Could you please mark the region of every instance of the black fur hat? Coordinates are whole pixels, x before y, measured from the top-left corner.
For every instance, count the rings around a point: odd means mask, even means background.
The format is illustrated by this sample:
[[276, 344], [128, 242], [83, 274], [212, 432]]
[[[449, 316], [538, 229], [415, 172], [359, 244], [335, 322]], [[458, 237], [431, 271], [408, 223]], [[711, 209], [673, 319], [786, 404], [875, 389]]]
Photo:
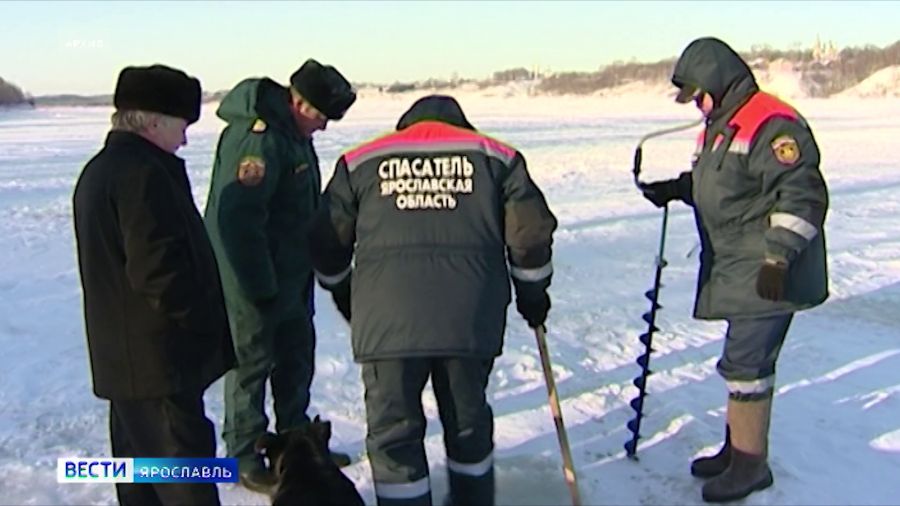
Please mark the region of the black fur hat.
[[200, 117], [201, 87], [198, 79], [188, 76], [185, 72], [163, 65], [158, 64], [147, 67], [126, 67], [119, 74], [113, 101], [117, 110], [138, 110], [155, 112], [185, 119], [190, 124], [195, 123]]
[[290, 78], [291, 86], [313, 106], [331, 120], [340, 120], [356, 99], [356, 94], [351, 85], [333, 66], [323, 65], [313, 59], [308, 59]]

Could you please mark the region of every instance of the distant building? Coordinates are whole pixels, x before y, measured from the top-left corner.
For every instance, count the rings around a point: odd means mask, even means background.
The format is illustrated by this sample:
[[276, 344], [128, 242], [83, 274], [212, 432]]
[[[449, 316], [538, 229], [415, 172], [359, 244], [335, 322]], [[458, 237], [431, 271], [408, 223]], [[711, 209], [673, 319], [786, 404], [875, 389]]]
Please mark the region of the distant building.
[[814, 62], [824, 65], [828, 64], [839, 59], [839, 53], [833, 41], [822, 42], [819, 36], [817, 35], [815, 43], [812, 50]]

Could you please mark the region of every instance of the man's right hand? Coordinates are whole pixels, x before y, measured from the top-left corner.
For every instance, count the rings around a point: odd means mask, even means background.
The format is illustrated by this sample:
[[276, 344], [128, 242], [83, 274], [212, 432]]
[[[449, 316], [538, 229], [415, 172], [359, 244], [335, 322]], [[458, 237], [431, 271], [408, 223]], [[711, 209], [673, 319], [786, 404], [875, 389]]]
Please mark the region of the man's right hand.
[[351, 279], [348, 275], [348, 278], [329, 290], [331, 290], [333, 300], [339, 311], [348, 323], [351, 321]]
[[517, 297], [516, 302], [517, 310], [528, 323], [529, 327], [536, 328], [544, 324], [546, 320], [551, 304], [549, 296], [544, 290], [539, 297], [533, 299]]
[[672, 200], [681, 199], [678, 184], [678, 179], [671, 179], [662, 181], [650, 183], [641, 183], [639, 187], [641, 189], [643, 196], [657, 207], [662, 207]]

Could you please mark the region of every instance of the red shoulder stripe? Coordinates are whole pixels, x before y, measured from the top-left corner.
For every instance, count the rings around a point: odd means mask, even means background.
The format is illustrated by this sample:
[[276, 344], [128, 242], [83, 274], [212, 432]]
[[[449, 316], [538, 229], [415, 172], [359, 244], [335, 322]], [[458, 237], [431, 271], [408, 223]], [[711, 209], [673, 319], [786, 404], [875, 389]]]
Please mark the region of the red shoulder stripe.
[[765, 92], [758, 92], [729, 120], [729, 125], [737, 129], [733, 142], [745, 143], [749, 147], [760, 127], [769, 119], [776, 116], [784, 117], [795, 121], [800, 116], [793, 108], [779, 99]]
[[474, 131], [457, 127], [438, 121], [422, 121], [400, 131], [386, 135], [347, 152], [343, 155], [348, 168], [351, 172], [365, 161], [383, 154], [392, 152], [438, 150], [444, 148], [448, 150], [475, 150], [510, 163], [518, 151], [503, 143]]

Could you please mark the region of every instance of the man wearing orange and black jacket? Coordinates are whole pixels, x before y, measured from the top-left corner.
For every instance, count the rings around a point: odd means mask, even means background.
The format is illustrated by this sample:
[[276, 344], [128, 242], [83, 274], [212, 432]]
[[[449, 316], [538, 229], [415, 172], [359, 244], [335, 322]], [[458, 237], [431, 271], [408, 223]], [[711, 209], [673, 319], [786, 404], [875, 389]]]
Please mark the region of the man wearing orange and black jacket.
[[379, 506], [432, 504], [428, 468], [423, 442], [426, 422], [421, 405], [421, 393], [430, 376], [444, 430], [452, 503], [489, 505], [494, 503], [493, 446], [493, 415], [484, 393], [495, 357], [501, 354], [512, 276], [518, 310], [532, 328], [544, 324], [550, 305], [551, 245], [556, 223], [542, 193], [529, 176], [522, 153], [473, 129], [453, 97], [431, 96], [420, 99], [401, 117], [396, 131], [348, 152], [339, 159], [326, 192], [326, 203], [314, 222], [311, 239], [313, 262], [319, 281], [331, 291], [339, 309], [351, 323], [354, 359], [362, 363], [368, 425], [367, 444]]
[[748, 65], [724, 41], [704, 37], [689, 44], [675, 65], [672, 81], [680, 90], [675, 100], [682, 103], [694, 101], [706, 118], [706, 127], [699, 138], [692, 170], [677, 179], [646, 184], [643, 195], [659, 207], [676, 198], [693, 206], [702, 246], [700, 271], [694, 317], [702, 319], [727, 319], [728, 326], [723, 353], [717, 367], [729, 390], [725, 443], [717, 455], [696, 459], [690, 468], [693, 475], [709, 479], [702, 488], [703, 499], [711, 503], [737, 500], [774, 483], [768, 463], [768, 436], [777, 358], [795, 312], [820, 305], [828, 296], [824, 223], [828, 205], [828, 192], [819, 167], [819, 150], [808, 123], [795, 109], [770, 94], [760, 91]]

